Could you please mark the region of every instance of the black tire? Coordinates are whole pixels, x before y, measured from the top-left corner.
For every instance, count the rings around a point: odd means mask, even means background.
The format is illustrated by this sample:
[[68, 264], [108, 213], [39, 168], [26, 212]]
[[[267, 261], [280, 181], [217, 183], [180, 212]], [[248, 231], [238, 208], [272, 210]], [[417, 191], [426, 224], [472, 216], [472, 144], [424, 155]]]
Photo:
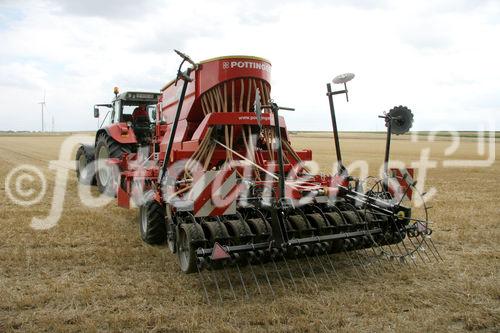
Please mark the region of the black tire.
[[88, 168], [89, 163], [94, 162], [94, 155], [92, 154], [86, 149], [82, 146], [80, 146], [76, 154], [76, 175], [78, 180], [81, 184], [88, 185], [96, 185], [95, 171]]
[[244, 220], [240, 219], [236, 219], [232, 220], [228, 220], [224, 222], [228, 233], [232, 240], [235, 245], [243, 244], [251, 240], [254, 235], [248, 225]]
[[170, 251], [175, 254], [177, 250], [177, 239], [176, 224], [174, 221], [174, 214], [172, 214], [171, 207], [167, 203], [166, 208], [166, 221], [165, 219], [167, 235], [166, 238], [167, 245]]
[[249, 219], [246, 221], [251, 231], [254, 235], [253, 240], [255, 243], [268, 241], [272, 234], [271, 227], [267, 221], [261, 218], [257, 217], [258, 218], [253, 218]]
[[177, 253], [179, 261], [180, 268], [185, 274], [193, 273], [197, 271], [197, 262], [196, 251], [197, 247], [204, 243], [206, 241], [204, 235], [203, 230], [198, 223], [183, 223], [178, 227], [177, 248]]
[[139, 213], [138, 220], [140, 229], [141, 237], [143, 241], [151, 245], [164, 244], [167, 238], [167, 233], [165, 221], [164, 207], [159, 203], [155, 200], [151, 200], [142, 205], [139, 209]]
[[131, 153], [133, 150], [133, 146], [129, 144], [121, 144], [117, 142], [106, 133], [103, 133], [98, 136], [96, 143], [95, 156], [96, 163], [97, 161], [95, 176], [97, 185], [100, 192], [111, 196], [115, 196], [117, 192], [117, 188], [119, 173], [118, 167], [113, 168], [100, 160], [105, 160], [109, 158], [121, 158], [123, 153]]
[[225, 244], [230, 237], [226, 227], [222, 222], [216, 221], [210, 221], [208, 222], [202, 222], [202, 226], [205, 233], [205, 237], [210, 241], [211, 245], [213, 245], [217, 242], [223, 244]]

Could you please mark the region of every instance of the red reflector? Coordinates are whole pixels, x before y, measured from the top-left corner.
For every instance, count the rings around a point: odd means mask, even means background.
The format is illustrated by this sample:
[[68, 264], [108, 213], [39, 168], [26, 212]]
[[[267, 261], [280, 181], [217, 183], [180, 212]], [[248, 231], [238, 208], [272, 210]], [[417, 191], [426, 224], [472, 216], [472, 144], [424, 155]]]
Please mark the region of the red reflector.
[[229, 259], [230, 257], [230, 256], [227, 252], [220, 244], [216, 242], [212, 251], [211, 260], [216, 260]]

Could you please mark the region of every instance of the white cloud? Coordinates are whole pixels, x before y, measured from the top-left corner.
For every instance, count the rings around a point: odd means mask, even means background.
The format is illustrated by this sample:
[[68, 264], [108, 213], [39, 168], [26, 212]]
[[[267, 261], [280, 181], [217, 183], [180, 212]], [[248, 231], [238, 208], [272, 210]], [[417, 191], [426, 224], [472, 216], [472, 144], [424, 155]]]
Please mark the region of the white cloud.
[[290, 129], [329, 130], [328, 104], [325, 95], [325, 85], [334, 75], [347, 71], [355, 72], [357, 76], [350, 86], [351, 103], [347, 104], [340, 98], [336, 99], [340, 129], [367, 130], [382, 129], [383, 123], [375, 116], [395, 105], [406, 104], [414, 111], [416, 129], [434, 129], [442, 124], [460, 129], [476, 129], [484, 117], [473, 116], [499, 112], [500, 102], [497, 91], [500, 86], [500, 47], [496, 42], [500, 33], [500, 4], [496, 1], [479, 1], [453, 0], [409, 2], [360, 0], [355, 2], [343, 0], [285, 1], [257, 1], [249, 2], [224, 0], [179, 2], [93, 1], [80, 2], [56, 0], [43, 2], [6, 2], [0, 5], [0, 36], [2, 47], [0, 51], [0, 115], [7, 115], [12, 108], [18, 111], [10, 122], [2, 122], [0, 130], [35, 130], [39, 128], [39, 102], [45, 88], [50, 113], [54, 116], [58, 130], [88, 130], [96, 128], [90, 109], [95, 102], [109, 102], [114, 84], [126, 89], [157, 90], [175, 74], [178, 59], [172, 50], [178, 47], [198, 60], [228, 54], [246, 54], [262, 56], [273, 62], [273, 96], [280, 103], [296, 107], [298, 111], [285, 115]]

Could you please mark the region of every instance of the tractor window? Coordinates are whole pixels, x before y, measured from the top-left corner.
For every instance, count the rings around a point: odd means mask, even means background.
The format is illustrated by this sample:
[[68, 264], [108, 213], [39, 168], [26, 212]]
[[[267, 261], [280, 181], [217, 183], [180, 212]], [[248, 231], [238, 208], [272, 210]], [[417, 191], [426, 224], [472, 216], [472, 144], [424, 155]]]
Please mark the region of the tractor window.
[[147, 110], [148, 110], [148, 114], [151, 122], [156, 122], [156, 112], [157, 106], [155, 105], [148, 105]]
[[134, 110], [137, 106], [129, 105], [124, 105], [123, 107], [122, 114], [125, 115], [132, 115], [132, 114]]
[[118, 100], [114, 102], [114, 105], [111, 117], [111, 123], [115, 123], [119, 122], [119, 118], [121, 113], [121, 101]]
[[[122, 122], [132, 120], [132, 116], [133, 112], [138, 106], [139, 105], [123, 105], [122, 112]], [[154, 117], [152, 117], [152, 110], [156, 110], [155, 105], [146, 105], [146, 109], [148, 112], [149, 120], [150, 122], [154, 122]]]

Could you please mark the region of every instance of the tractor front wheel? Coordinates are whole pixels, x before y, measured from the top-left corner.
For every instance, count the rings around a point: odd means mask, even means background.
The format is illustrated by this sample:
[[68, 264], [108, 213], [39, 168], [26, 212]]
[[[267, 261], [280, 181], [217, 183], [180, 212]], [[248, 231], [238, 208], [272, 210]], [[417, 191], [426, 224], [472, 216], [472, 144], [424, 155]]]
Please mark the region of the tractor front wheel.
[[81, 184], [88, 185], [95, 185], [96, 180], [94, 176], [94, 171], [89, 169], [89, 164], [94, 161], [94, 156], [87, 151], [83, 146], [80, 146], [76, 154], [76, 175], [78, 180]]
[[104, 132], [97, 139], [95, 152], [96, 168], [96, 182], [100, 192], [112, 196], [116, 195], [117, 186], [119, 178], [119, 171], [118, 166], [109, 163], [109, 159], [112, 158], [120, 159], [123, 153], [131, 153], [131, 146], [127, 144], [120, 144]]

